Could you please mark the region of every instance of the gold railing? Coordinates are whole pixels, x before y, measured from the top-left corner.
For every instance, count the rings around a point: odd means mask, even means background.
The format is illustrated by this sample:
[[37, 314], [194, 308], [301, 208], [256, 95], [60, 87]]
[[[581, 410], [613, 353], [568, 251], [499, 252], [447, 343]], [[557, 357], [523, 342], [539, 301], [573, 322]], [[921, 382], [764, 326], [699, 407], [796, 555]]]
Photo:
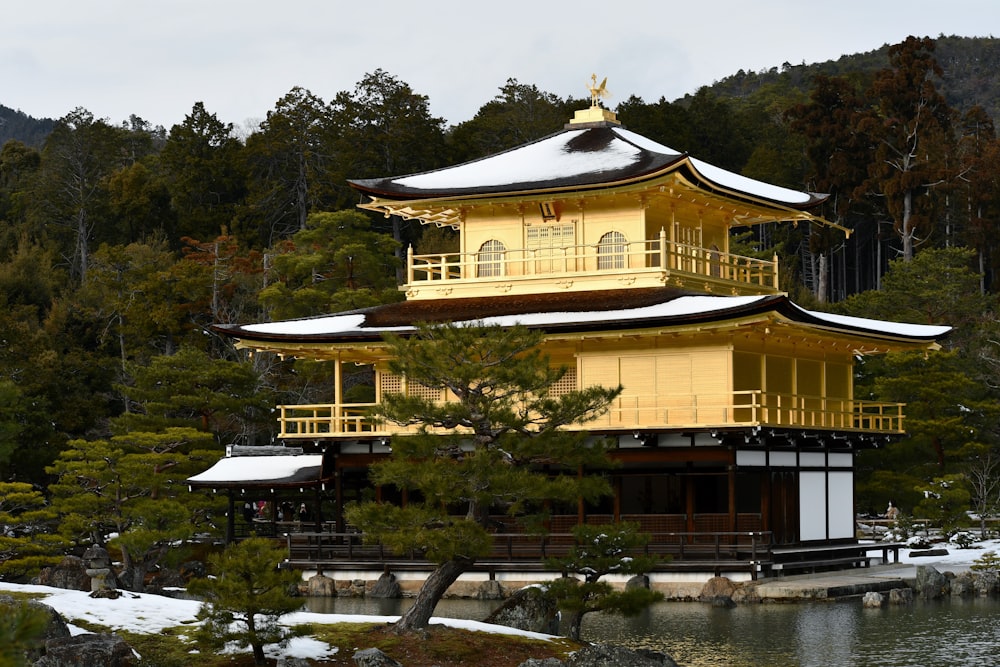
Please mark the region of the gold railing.
[[448, 281], [467, 281], [506, 280], [539, 276], [594, 277], [611, 274], [634, 274], [676, 272], [714, 281], [747, 285], [760, 289], [778, 290], [778, 264], [776, 256], [770, 261], [730, 254], [716, 249], [670, 242], [664, 231], [655, 239], [617, 244], [594, 244], [532, 249], [506, 249], [500, 252], [475, 252], [414, 255], [411, 249], [407, 259], [407, 286]]
[[[580, 428], [606, 431], [663, 428], [750, 426], [790, 427], [826, 430], [842, 430], [897, 434], [903, 433], [904, 404], [785, 394], [749, 390], [709, 395], [657, 396], [622, 396], [616, 399], [606, 414]], [[389, 423], [376, 423], [368, 414], [374, 403], [361, 404], [278, 405], [280, 430], [279, 437], [288, 439], [327, 437], [388, 436], [417, 431], [415, 426], [404, 427]]]

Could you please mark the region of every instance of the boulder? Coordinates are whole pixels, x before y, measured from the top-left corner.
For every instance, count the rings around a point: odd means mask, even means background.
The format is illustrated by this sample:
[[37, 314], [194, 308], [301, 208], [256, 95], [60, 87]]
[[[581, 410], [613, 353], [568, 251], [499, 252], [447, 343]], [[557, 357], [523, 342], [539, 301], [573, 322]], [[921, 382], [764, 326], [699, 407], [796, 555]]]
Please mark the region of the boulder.
[[918, 565], [916, 571], [916, 593], [924, 600], [937, 599], [949, 594], [951, 581], [947, 576], [941, 573], [932, 566]]
[[513, 628], [521, 630], [551, 634], [558, 634], [558, 610], [555, 600], [547, 594], [545, 589], [540, 586], [529, 586], [515, 592], [497, 609], [486, 618], [484, 622]]
[[566, 663], [554, 657], [549, 657], [544, 659], [530, 658], [522, 663], [517, 667], [566, 667]]
[[65, 556], [58, 565], [42, 569], [35, 583], [41, 585], [70, 590], [80, 590], [87, 591], [91, 590], [91, 577], [86, 573], [87, 566], [81, 558], [74, 556]]
[[962, 572], [955, 576], [951, 581], [951, 595], [957, 597], [972, 597], [977, 594], [976, 585], [976, 575], [971, 572]]
[[506, 591], [499, 581], [493, 579], [482, 582], [476, 590], [475, 598], [481, 600], [501, 600], [506, 598]]
[[909, 554], [910, 557], [937, 557], [949, 555], [949, 550], [942, 548], [933, 549], [911, 550]]
[[977, 594], [981, 596], [994, 596], [1000, 594], [1000, 577], [997, 572], [992, 572], [988, 571], [978, 573], [975, 582]]
[[864, 608], [881, 608], [885, 606], [886, 600], [885, 596], [879, 592], [869, 591], [864, 594], [862, 602]]
[[313, 663], [304, 658], [282, 657], [277, 659], [276, 666], [274, 667], [310, 667]]
[[912, 604], [914, 599], [913, 590], [909, 588], [902, 588], [900, 589], [891, 589], [889, 592], [889, 603], [896, 606]]
[[30, 600], [23, 603], [10, 596], [0, 594], [0, 616], [7, 618], [12, 613], [14, 608], [24, 604], [31, 608], [42, 611], [47, 617], [45, 628], [40, 637], [38, 648], [27, 652], [26, 656], [29, 662], [36, 660], [44, 653], [43, 646], [49, 640], [71, 637], [71, 633], [64, 619], [55, 609], [36, 600]]
[[122, 638], [116, 635], [94, 634], [83, 634], [75, 636], [50, 640], [46, 643], [44, 656], [35, 663], [35, 667], [131, 667], [138, 664], [134, 651]]
[[371, 598], [386, 599], [396, 599], [401, 597], [401, 588], [394, 574], [390, 572], [384, 572], [375, 583], [371, 589], [366, 595]]
[[711, 602], [716, 598], [721, 597], [732, 598], [738, 587], [729, 579], [725, 577], [713, 577], [704, 584], [699, 595], [699, 601], [706, 602]]
[[637, 574], [628, 580], [625, 585], [626, 590], [638, 588], [650, 589], [650, 580], [647, 574]]
[[306, 583], [306, 595], [313, 597], [337, 597], [336, 581], [322, 574], [318, 574], [309, 578]]
[[677, 663], [667, 655], [659, 652], [643, 649], [633, 650], [611, 645], [593, 644], [573, 653], [566, 663], [567, 667], [678, 667]]
[[370, 648], [355, 652], [353, 656], [353, 660], [358, 667], [403, 667], [400, 663], [390, 657], [377, 648]]

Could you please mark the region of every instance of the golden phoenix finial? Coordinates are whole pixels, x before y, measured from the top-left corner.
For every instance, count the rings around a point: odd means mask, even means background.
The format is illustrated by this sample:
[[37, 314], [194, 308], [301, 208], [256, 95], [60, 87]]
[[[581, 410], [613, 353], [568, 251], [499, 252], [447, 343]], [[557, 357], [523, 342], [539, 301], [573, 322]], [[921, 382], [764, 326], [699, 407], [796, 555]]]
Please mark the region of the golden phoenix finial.
[[597, 83], [597, 75], [592, 73], [591, 82], [588, 86], [591, 95], [592, 103], [592, 107], [598, 107], [600, 99], [603, 98], [610, 97], [611, 93], [606, 89], [607, 77], [604, 77], [599, 86]]

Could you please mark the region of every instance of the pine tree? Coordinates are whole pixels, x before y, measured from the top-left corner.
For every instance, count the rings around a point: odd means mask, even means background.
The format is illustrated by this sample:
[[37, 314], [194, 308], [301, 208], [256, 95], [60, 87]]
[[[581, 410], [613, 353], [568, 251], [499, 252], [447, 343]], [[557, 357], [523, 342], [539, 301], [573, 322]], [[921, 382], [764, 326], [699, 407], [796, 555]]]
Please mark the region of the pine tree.
[[579, 642], [583, 618], [586, 614], [599, 611], [632, 616], [637, 615], [651, 604], [663, 599], [663, 594], [644, 587], [635, 587], [616, 590], [610, 583], [600, 580], [607, 575], [643, 574], [652, 570], [659, 559], [643, 554], [643, 549], [648, 543], [651, 536], [639, 532], [638, 524], [625, 522], [617, 524], [575, 526], [573, 532], [576, 542], [567, 556], [549, 560], [549, 566], [567, 573], [583, 576], [583, 582], [570, 575], [550, 582], [548, 592], [557, 600], [559, 607], [569, 615], [570, 637]]
[[230, 546], [223, 553], [209, 556], [209, 565], [214, 577], [193, 580], [187, 590], [204, 601], [197, 617], [204, 623], [196, 632], [197, 638], [212, 647], [220, 648], [231, 641], [242, 647], [251, 646], [256, 665], [267, 665], [263, 647], [268, 644], [281, 644], [291, 637], [291, 631], [279, 624], [280, 617], [301, 608], [301, 602], [288, 593], [300, 578], [298, 571], [282, 570], [277, 567], [285, 552], [271, 541], [264, 538], [252, 538]]
[[395, 629], [400, 633], [425, 628], [436, 604], [450, 585], [492, 546], [488, 527], [491, 513], [502, 513], [528, 523], [540, 516], [544, 503], [591, 500], [611, 492], [606, 481], [594, 475], [577, 475], [580, 470], [609, 466], [606, 446], [564, 426], [584, 423], [602, 414], [621, 389], [596, 387], [555, 395], [549, 391], [563, 376], [566, 369], [554, 367], [539, 349], [543, 334], [522, 327], [423, 325], [413, 337], [388, 336], [391, 372], [403, 375], [409, 383], [447, 393], [449, 400], [436, 401], [397, 393], [384, 398], [377, 416], [400, 425], [419, 425], [419, 434], [394, 437], [391, 458], [372, 467], [372, 483], [412, 491], [405, 506], [370, 502], [347, 507], [347, 519], [362, 530], [369, 540], [376, 540], [399, 552], [416, 551], [437, 565], [422, 586], [413, 605], [402, 616]]

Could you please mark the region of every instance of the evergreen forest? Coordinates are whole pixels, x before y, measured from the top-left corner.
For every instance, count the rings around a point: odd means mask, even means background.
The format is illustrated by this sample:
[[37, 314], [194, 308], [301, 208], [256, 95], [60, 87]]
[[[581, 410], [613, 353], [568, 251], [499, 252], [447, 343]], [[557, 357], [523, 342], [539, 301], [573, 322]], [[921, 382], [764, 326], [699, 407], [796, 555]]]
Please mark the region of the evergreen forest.
[[[182, 479], [209, 466], [231, 444], [270, 444], [275, 434], [274, 404], [328, 402], [332, 373], [321, 364], [244, 353], [213, 332], [211, 325], [316, 315], [397, 300], [402, 258], [410, 245], [420, 254], [447, 250], [457, 242], [448, 231], [367, 215], [346, 180], [426, 171], [494, 153], [558, 131], [589, 99], [564, 99], [512, 78], [468, 120], [451, 127], [429, 113], [428, 98], [380, 68], [327, 101], [297, 86], [281, 98], [253, 131], [241, 132], [198, 102], [169, 130], [135, 116], [117, 123], [76, 107], [57, 120], [37, 120], [0, 105], [0, 525], [0, 576], [22, 577], [70, 547], [114, 534], [136, 588], [176, 539], [221, 527], [220, 509], [212, 499], [188, 493]], [[851, 232], [799, 224], [740, 230], [739, 253], [781, 257], [783, 288], [804, 307], [873, 318], [955, 326], [939, 354], [874, 357], [859, 363], [857, 397], [908, 403], [907, 438], [858, 457], [858, 510], [876, 511], [892, 499], [903, 511], [958, 527], [970, 511], [983, 517], [1000, 513], [1000, 323], [995, 316], [1000, 274], [1000, 144], [993, 120], [1000, 111], [1000, 39], [944, 37], [918, 38], [818, 65], [783, 65], [764, 72], [740, 72], [674, 101], [621, 97], [612, 108], [627, 128], [715, 165], [774, 184], [831, 195], [818, 213]], [[366, 401], [367, 376], [347, 377], [348, 397]]]

